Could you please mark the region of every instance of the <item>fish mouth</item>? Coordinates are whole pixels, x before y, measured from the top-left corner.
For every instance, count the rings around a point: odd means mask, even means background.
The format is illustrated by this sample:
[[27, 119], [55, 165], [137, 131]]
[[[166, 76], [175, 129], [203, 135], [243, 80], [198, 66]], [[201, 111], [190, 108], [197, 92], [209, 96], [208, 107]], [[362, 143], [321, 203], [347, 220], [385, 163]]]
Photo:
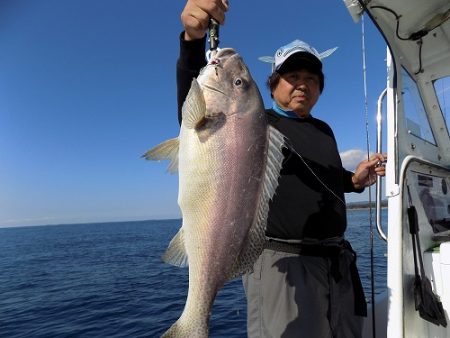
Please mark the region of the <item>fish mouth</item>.
[[[209, 62], [206, 67], [214, 67], [217, 75], [220, 68], [224, 68], [226, 64], [230, 61], [240, 57], [238, 53], [232, 48], [224, 48], [218, 50], [214, 56]], [[224, 91], [217, 87], [212, 85], [206, 82], [201, 84], [202, 89], [221, 94], [228, 98], [228, 95]]]
[[204, 89], [209, 90], [213, 92], [219, 93], [225, 96], [228, 96], [225, 92], [216, 87], [210, 85], [206, 83], [205, 83], [203, 84], [202, 85], [202, 89]]
[[237, 52], [232, 48], [222, 48], [224, 49], [219, 49], [213, 57], [208, 64], [209, 65], [214, 65], [214, 66], [226, 64], [227, 60], [234, 56], [238, 56]]

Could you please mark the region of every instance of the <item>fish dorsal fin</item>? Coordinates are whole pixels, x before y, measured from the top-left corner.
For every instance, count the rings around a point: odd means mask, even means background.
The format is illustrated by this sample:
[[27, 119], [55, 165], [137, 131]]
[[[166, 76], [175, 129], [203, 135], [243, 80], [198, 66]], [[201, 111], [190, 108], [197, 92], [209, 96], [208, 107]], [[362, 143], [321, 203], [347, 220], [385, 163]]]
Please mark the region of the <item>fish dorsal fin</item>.
[[205, 118], [206, 112], [206, 105], [203, 93], [197, 80], [193, 79], [191, 86], [185, 101], [182, 108], [182, 123], [189, 129], [193, 129]]
[[254, 223], [250, 229], [244, 246], [232, 270], [230, 279], [237, 277], [252, 270], [254, 262], [261, 253], [265, 242], [265, 234], [269, 207], [269, 203], [273, 196], [278, 185], [278, 180], [282, 166], [284, 156], [281, 149], [285, 147], [286, 139], [283, 134], [273, 127], [269, 126], [268, 131], [268, 145], [266, 166], [263, 181], [262, 191], [259, 202]]
[[269, 137], [268, 156], [266, 172], [263, 185], [264, 189], [264, 193], [262, 197], [267, 201], [267, 209], [268, 207], [268, 202], [273, 196], [278, 185], [278, 180], [283, 162], [284, 156], [282, 152], [282, 148], [286, 147], [286, 138], [283, 134], [270, 125], [268, 129]]
[[172, 173], [176, 173], [178, 170], [178, 162], [179, 142], [179, 138], [173, 138], [163, 142], [146, 152], [142, 157], [148, 160], [169, 160], [171, 161], [168, 168], [168, 172]]
[[182, 226], [178, 233], [174, 236], [169, 245], [166, 251], [162, 257], [163, 261], [169, 264], [174, 265], [180, 267], [184, 267], [188, 266], [188, 258], [185, 247], [184, 240], [184, 231]]

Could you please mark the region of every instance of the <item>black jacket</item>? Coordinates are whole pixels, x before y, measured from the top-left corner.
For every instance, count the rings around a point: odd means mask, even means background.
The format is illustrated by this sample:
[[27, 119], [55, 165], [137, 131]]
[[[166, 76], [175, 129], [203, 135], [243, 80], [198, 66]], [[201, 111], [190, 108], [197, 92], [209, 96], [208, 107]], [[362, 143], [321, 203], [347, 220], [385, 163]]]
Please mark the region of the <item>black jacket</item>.
[[[347, 224], [344, 192], [361, 192], [355, 190], [351, 181], [352, 173], [343, 168], [334, 135], [330, 127], [324, 122], [313, 117], [302, 119], [294, 119], [281, 116], [271, 109], [266, 110], [269, 123], [286, 136], [290, 145], [301, 157], [287, 149], [284, 150], [285, 158], [279, 180], [279, 184], [270, 205], [266, 235], [272, 237], [286, 239], [316, 238], [321, 239], [339, 236], [343, 236]], [[177, 64], [178, 117], [181, 124], [181, 109], [190, 87], [193, 78], [197, 77], [201, 68], [206, 65], [205, 56], [205, 39], [187, 42], [180, 38], [180, 54]]]

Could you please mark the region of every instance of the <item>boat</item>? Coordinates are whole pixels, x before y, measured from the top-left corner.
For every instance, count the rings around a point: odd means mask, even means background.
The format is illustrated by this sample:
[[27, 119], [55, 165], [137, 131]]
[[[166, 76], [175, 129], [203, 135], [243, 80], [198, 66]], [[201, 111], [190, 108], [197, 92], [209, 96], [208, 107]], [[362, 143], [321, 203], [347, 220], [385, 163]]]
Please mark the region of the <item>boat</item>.
[[[364, 337], [408, 338], [413, 337], [450, 337], [450, 261], [450, 19], [450, 2], [446, 0], [373, 0], [369, 1], [343, 0], [355, 22], [363, 16], [370, 19], [385, 39], [387, 46], [387, 74], [386, 89], [381, 93], [378, 101], [377, 124], [377, 151], [387, 150], [386, 176], [378, 181], [376, 187], [376, 225], [381, 238], [387, 241], [387, 279], [386, 292], [376, 299], [366, 320]], [[388, 224], [381, 224], [380, 218], [382, 193], [388, 201]], [[434, 307], [435, 315], [427, 313], [427, 306]]]

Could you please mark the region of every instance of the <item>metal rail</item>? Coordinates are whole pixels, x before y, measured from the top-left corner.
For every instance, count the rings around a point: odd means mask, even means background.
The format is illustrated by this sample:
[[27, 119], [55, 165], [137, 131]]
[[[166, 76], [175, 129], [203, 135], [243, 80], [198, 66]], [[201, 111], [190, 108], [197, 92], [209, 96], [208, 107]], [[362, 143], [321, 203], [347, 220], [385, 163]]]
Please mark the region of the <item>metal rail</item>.
[[[384, 231], [381, 224], [381, 202], [382, 204], [381, 197], [382, 192], [381, 185], [381, 177], [377, 176], [376, 185], [376, 224], [379, 235], [384, 241], [387, 241], [387, 236]], [[387, 92], [387, 88], [383, 90], [378, 99], [376, 120], [377, 122], [377, 138], [376, 153], [382, 153], [382, 103], [385, 96]]]

